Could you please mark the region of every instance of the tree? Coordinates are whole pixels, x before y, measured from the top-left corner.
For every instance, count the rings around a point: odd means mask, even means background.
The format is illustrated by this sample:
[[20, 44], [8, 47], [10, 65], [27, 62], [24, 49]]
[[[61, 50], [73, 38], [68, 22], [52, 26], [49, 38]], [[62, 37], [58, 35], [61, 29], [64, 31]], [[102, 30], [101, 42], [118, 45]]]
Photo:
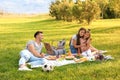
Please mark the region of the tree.
[[55, 1], [57, 2], [52, 2], [50, 6], [50, 11], [49, 11], [51, 16], [54, 17], [56, 17], [56, 20], [61, 20], [60, 9], [60, 1], [58, 0]]
[[84, 10], [83, 8], [84, 12], [83, 10], [84, 14], [82, 15], [85, 20], [87, 21], [88, 25], [89, 25], [92, 20], [97, 18], [100, 14], [100, 9], [98, 5], [97, 6], [96, 2], [88, 0], [83, 4], [83, 6]]
[[109, 8], [110, 8], [112, 12], [113, 10], [115, 14], [115, 18], [120, 18], [120, 0], [108, 0], [110, 1]]
[[56, 0], [54, 3], [53, 1], [50, 7], [50, 14], [52, 17], [56, 17], [57, 20], [62, 20], [71, 22], [73, 19], [73, 17], [81, 23], [85, 20], [86, 20], [89, 25], [90, 23], [93, 19], [94, 19], [99, 16], [100, 10], [99, 6], [93, 1], [89, 0], [84, 1], [78, 0], [75, 1], [77, 2], [73, 2], [73, 0]]
[[64, 12], [61, 13], [65, 13], [65, 20], [69, 22], [72, 22], [73, 18], [72, 9], [74, 4], [72, 0], [69, 0], [65, 2], [63, 8], [64, 8]]
[[81, 23], [83, 22], [83, 18], [82, 13], [83, 15], [83, 9], [82, 2], [76, 1], [76, 5], [75, 3], [72, 10], [73, 14], [73, 15], [78, 21], [79, 19], [80, 24]]
[[105, 11], [109, 2], [109, 0], [95, 0], [93, 1], [97, 2], [98, 6], [99, 5], [101, 12], [101, 16], [103, 19], [105, 12]]

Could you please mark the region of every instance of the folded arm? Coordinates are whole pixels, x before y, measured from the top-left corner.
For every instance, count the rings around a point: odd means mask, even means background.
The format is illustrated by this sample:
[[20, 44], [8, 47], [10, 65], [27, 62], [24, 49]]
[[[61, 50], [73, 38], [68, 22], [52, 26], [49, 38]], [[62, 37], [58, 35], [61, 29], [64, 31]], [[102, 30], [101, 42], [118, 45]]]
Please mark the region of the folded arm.
[[74, 48], [80, 48], [82, 46], [80, 45], [76, 45], [77, 42], [75, 42], [77, 41], [73, 39], [73, 44]]

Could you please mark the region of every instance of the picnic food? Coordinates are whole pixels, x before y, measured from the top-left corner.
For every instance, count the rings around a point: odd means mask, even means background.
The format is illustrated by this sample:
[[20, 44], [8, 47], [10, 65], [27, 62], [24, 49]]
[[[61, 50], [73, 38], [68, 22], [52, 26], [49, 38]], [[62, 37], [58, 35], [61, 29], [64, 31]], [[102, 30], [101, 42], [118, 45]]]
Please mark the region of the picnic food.
[[89, 60], [85, 57], [79, 59], [84, 62], [84, 61], [88, 61]]
[[65, 59], [68, 60], [73, 60], [74, 58], [74, 56], [66, 56]]
[[74, 57], [78, 59], [82, 57], [81, 55], [77, 54], [73, 54]]
[[49, 56], [45, 59], [50, 60], [56, 60], [57, 59], [56, 56]]
[[85, 57], [78, 59], [74, 59], [75, 62], [82, 62], [87, 61], [89, 60]]
[[65, 55], [61, 55], [62, 58], [65, 58]]

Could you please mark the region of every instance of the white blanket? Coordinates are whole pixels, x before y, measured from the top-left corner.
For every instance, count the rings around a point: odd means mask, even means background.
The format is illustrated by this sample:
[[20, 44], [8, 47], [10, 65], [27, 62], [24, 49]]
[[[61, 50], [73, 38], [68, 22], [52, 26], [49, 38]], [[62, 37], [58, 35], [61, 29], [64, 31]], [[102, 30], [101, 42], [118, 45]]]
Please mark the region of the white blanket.
[[[52, 64], [50, 65], [57, 66], [61, 66], [69, 64], [72, 64], [77, 63], [73, 60], [64, 60], [66, 59], [62, 60], [46, 60], [45, 58], [45, 63]], [[28, 63], [31, 65], [31, 68], [35, 68], [42, 67], [44, 65], [42, 64], [38, 61], [35, 61], [34, 64], [32, 62]]]

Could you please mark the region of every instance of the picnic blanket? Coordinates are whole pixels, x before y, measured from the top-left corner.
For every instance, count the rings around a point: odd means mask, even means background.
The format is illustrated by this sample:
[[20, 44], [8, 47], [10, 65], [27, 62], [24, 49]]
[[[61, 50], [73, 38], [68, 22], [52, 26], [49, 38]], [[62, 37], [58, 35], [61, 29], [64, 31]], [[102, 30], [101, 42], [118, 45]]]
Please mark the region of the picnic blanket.
[[[43, 58], [44, 62], [39, 60], [27, 63], [32, 67], [30, 68], [35, 68], [42, 67], [44, 63], [47, 63], [52, 65], [53, 66], [61, 66], [65, 65], [78, 63], [82, 63], [82, 61], [80, 62], [75, 62], [74, 60], [70, 60], [62, 59], [63, 60], [59, 59], [53, 60], [48, 60], [45, 58]], [[114, 58], [110, 56], [112, 55], [107, 55], [109, 56], [105, 56], [104, 60], [105, 58], [105, 60], [114, 59]], [[90, 60], [93, 58], [89, 57], [88, 56], [88, 61], [96, 61], [94, 60]], [[83, 60], [83, 62], [84, 62], [84, 61]], [[43, 63], [42, 64], [42, 62], [43, 62]]]
[[[73, 60], [64, 60], [66, 59], [60, 60], [48, 60], [44, 58], [46, 64], [47, 63], [48, 63], [54, 66], [61, 66], [69, 64], [72, 64], [77, 63]], [[27, 63], [31, 65], [31, 68], [35, 68], [42, 67], [44, 65], [40, 63], [42, 62], [40, 61], [36, 61], [32, 62]]]

